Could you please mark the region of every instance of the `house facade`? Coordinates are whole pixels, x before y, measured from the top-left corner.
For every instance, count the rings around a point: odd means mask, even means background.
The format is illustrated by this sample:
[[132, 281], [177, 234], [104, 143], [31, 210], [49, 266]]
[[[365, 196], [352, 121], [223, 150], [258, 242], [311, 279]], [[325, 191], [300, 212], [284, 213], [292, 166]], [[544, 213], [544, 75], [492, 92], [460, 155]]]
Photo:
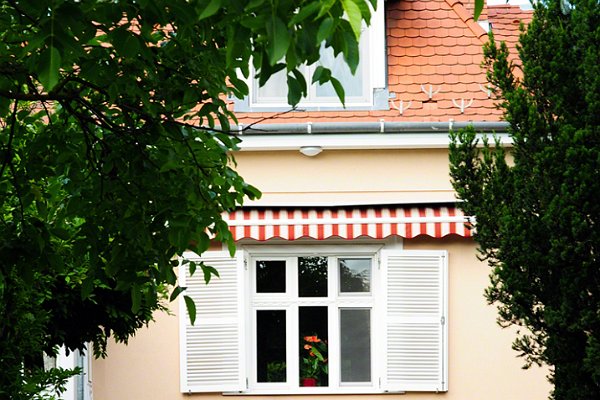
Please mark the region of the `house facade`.
[[108, 358], [92, 362], [94, 399], [269, 398], [274, 395], [344, 398], [401, 396], [412, 399], [546, 399], [550, 390], [543, 369], [521, 370], [522, 362], [511, 348], [514, 331], [497, 326], [495, 307], [486, 304], [483, 292], [488, 283], [489, 267], [478, 260], [471, 229], [475, 221], [459, 211], [449, 177], [448, 156], [448, 131], [472, 124], [481, 132], [494, 133], [509, 147], [506, 129], [480, 66], [489, 28], [514, 45], [519, 23], [531, 14], [514, 5], [488, 6], [478, 24], [469, 5], [456, 0], [380, 1], [372, 26], [364, 30], [361, 41], [361, 64], [353, 77], [333, 55], [323, 51], [322, 62], [339, 76], [347, 89], [345, 110], [338, 102], [331, 87], [314, 87], [295, 111], [286, 106], [286, 89], [278, 75], [263, 88], [250, 80], [251, 95], [230, 104], [239, 119], [240, 152], [235, 154], [238, 173], [264, 193], [261, 199], [246, 204], [244, 208], [226, 215], [238, 248], [234, 257], [217, 245], [200, 257], [187, 253], [187, 259], [216, 267], [220, 275], [205, 286], [200, 272], [189, 277], [189, 268], [181, 268], [180, 278], [198, 307], [196, 323], [191, 326], [183, 302], [171, 304], [172, 315], [158, 314], [154, 324], [141, 330], [127, 345], [109, 344]]

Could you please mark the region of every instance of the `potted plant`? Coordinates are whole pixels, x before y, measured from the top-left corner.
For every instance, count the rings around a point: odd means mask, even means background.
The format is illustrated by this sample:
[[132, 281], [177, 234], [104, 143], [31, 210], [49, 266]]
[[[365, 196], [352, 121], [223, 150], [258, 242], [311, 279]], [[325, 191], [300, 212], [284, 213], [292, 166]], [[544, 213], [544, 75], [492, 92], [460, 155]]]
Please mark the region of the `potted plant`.
[[327, 343], [319, 339], [317, 335], [305, 336], [303, 338], [302, 355], [300, 365], [301, 386], [318, 386], [320, 379], [326, 377], [328, 373]]

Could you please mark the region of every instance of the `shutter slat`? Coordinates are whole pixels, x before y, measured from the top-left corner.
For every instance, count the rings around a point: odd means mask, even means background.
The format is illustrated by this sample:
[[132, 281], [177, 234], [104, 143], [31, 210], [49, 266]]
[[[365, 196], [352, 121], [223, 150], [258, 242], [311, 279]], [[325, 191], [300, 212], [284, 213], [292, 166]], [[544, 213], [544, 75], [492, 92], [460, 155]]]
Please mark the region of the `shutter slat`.
[[446, 252], [395, 251], [382, 250], [382, 258], [386, 287], [386, 351], [384, 389], [395, 391], [447, 391], [447, 367], [446, 324], [442, 325], [446, 304]]
[[185, 306], [182, 305], [182, 328], [184, 336], [182, 342], [182, 383], [181, 388], [182, 392], [218, 392], [243, 390], [243, 370], [242, 325], [243, 317], [240, 311], [242, 298], [242, 274], [241, 261], [222, 252], [207, 252], [199, 259], [191, 259], [196, 262], [201, 261], [217, 269], [220, 277], [213, 277], [207, 285], [199, 266], [193, 277], [189, 277], [189, 267], [179, 273], [185, 273], [182, 285], [187, 287], [185, 294], [193, 299], [196, 305], [196, 324], [191, 325]]

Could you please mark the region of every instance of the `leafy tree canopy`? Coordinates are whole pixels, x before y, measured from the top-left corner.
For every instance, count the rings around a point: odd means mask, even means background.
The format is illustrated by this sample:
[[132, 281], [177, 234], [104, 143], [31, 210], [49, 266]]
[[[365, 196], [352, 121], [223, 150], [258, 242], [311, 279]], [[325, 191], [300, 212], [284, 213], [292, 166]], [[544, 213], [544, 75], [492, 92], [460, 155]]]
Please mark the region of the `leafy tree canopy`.
[[[236, 120], [227, 106], [227, 95], [242, 97], [249, 93], [244, 79], [255, 73], [261, 84], [277, 71], [287, 70], [290, 104], [296, 105], [308, 87], [298, 67], [316, 62], [323, 42], [343, 56], [353, 71], [358, 63], [358, 36], [363, 20], [370, 21], [370, 5], [364, 0], [51, 0], [0, 0], [0, 366], [0, 398], [30, 398], [49, 382], [36, 359], [43, 349], [51, 355], [59, 344], [73, 350], [92, 340], [97, 355], [103, 354], [108, 336], [123, 342], [152, 318], [152, 312], [161, 308], [167, 285], [177, 286], [174, 257], [188, 248], [200, 253], [208, 248], [211, 235], [233, 248], [232, 238], [220, 214], [241, 204], [244, 197], [255, 198], [260, 194], [233, 170], [230, 152], [236, 149], [237, 139], [228, 132], [230, 120]], [[313, 81], [331, 81], [343, 101], [343, 90], [327, 69], [317, 67]], [[217, 271], [200, 264], [207, 281]], [[176, 287], [173, 298], [183, 290]]]
[[509, 160], [502, 147], [485, 144], [482, 150], [476, 147], [475, 131], [468, 130], [455, 134], [451, 154], [451, 173], [464, 210], [477, 218], [477, 239], [482, 254], [492, 267], [491, 284], [486, 293], [487, 300], [498, 305], [501, 324], [524, 327], [513, 346], [527, 361], [526, 366], [542, 362], [551, 366], [550, 378], [554, 385], [553, 397], [557, 399], [600, 399], [600, 61], [600, 6], [597, 0], [550, 0], [536, 3], [533, 20], [520, 40], [519, 56], [522, 62], [522, 79], [515, 77], [515, 65], [508, 61], [508, 51], [504, 43], [497, 46], [492, 37], [485, 50], [489, 81], [497, 88], [514, 143]]

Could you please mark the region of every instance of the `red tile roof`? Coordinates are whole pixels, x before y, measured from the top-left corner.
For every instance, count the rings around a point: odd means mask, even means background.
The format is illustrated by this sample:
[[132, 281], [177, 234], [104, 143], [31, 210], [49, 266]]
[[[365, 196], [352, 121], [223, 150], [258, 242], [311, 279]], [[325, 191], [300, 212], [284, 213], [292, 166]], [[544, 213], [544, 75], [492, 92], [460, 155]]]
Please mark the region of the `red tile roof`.
[[532, 20], [533, 12], [529, 10], [521, 10], [520, 6], [503, 5], [498, 6], [489, 6], [489, 21], [492, 25], [495, 39], [498, 43], [502, 41], [506, 42], [513, 58], [516, 59], [517, 54], [516, 45], [519, 39], [521, 22], [526, 26]]
[[[466, 8], [460, 0], [391, 0], [386, 2], [386, 10], [388, 73], [388, 87], [392, 97], [389, 111], [295, 111], [276, 116], [272, 113], [236, 113], [241, 123], [248, 124], [266, 118], [265, 123], [360, 121], [378, 121], [383, 118], [387, 121], [447, 121], [451, 119], [458, 121], [498, 121], [502, 115], [487, 94], [485, 71], [481, 68], [483, 43], [487, 40], [486, 32], [473, 18], [472, 9]], [[518, 19], [528, 22], [530, 14], [522, 12], [519, 7], [505, 6], [489, 7], [488, 13], [498, 40], [509, 40], [513, 48], [518, 36], [518, 25], [514, 21]], [[432, 92], [431, 99], [426, 92]], [[400, 114], [401, 103], [404, 109]]]

